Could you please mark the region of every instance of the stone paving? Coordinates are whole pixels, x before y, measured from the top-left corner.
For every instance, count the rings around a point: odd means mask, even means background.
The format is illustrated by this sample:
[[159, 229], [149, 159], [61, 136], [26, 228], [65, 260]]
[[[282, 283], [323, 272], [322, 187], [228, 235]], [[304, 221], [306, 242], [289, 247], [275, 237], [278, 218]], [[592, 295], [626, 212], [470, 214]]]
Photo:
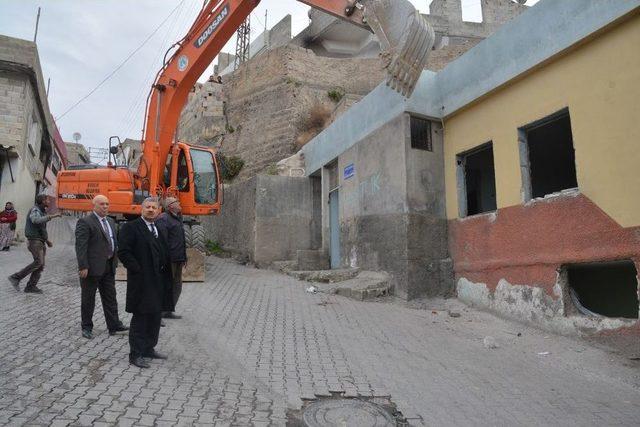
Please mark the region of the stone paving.
[[[183, 320], [167, 320], [157, 348], [171, 357], [166, 361], [153, 361], [151, 369], [142, 370], [128, 365], [128, 337], [108, 335], [98, 303], [93, 341], [80, 337], [80, 296], [73, 247], [61, 245], [50, 251], [41, 285], [44, 295], [18, 293], [6, 282], [0, 286], [0, 425], [286, 425], [287, 411], [300, 409], [305, 400], [340, 392], [346, 396], [385, 396], [395, 403], [410, 425], [625, 425], [640, 426], [640, 365], [574, 339], [555, 336], [464, 307], [453, 301], [443, 301], [428, 309], [417, 310], [396, 302], [360, 302], [337, 296], [306, 293], [306, 283], [278, 273], [241, 266], [230, 260], [207, 259], [207, 283], [186, 284], [178, 308]], [[0, 281], [29, 260], [24, 246], [0, 255]], [[122, 320], [130, 321], [123, 309], [125, 285], [117, 284]], [[483, 338], [493, 336], [499, 348], [485, 349]], [[459, 318], [448, 317], [446, 309], [452, 307], [462, 313]]]

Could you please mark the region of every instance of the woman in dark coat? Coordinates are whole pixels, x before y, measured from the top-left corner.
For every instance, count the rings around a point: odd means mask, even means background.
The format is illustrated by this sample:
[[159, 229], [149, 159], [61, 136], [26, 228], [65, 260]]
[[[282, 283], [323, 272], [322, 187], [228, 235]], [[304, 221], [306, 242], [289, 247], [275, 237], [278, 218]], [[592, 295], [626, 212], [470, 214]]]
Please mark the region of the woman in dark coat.
[[142, 205], [142, 217], [122, 225], [119, 235], [118, 257], [127, 270], [127, 282], [126, 311], [133, 314], [129, 331], [130, 353], [130, 363], [141, 368], [150, 367], [144, 358], [163, 359], [167, 357], [155, 351], [161, 323], [161, 312], [174, 310], [171, 288], [171, 273], [168, 246], [164, 236], [156, 231], [155, 220], [160, 212], [157, 198], [147, 198]]

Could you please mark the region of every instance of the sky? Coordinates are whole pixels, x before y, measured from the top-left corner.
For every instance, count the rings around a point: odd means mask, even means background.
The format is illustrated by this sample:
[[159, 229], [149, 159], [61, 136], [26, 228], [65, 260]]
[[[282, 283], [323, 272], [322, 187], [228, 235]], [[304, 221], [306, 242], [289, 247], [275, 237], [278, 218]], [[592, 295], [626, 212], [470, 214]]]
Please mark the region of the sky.
[[[107, 147], [109, 136], [140, 139], [146, 98], [167, 47], [185, 34], [202, 6], [203, 0], [0, 0], [0, 34], [24, 39], [33, 40], [38, 6], [41, 10], [37, 41], [45, 84], [50, 78], [49, 105], [65, 141], [73, 141], [72, 135], [77, 132], [81, 134], [80, 142], [88, 147]], [[252, 39], [258, 36], [265, 28], [265, 10], [267, 14], [266, 25], [269, 29], [287, 14], [292, 14], [292, 31], [295, 35], [308, 25], [307, 6], [294, 0], [263, 0], [251, 15]], [[463, 19], [477, 21], [480, 0], [463, 0]], [[410, 0], [422, 13], [428, 13], [429, 0]], [[232, 38], [223, 51], [234, 52], [236, 38]], [[68, 109], [93, 91], [93, 93], [74, 108]], [[116, 69], [130, 55], [132, 56], [121, 68]], [[102, 85], [97, 85], [113, 73]], [[211, 70], [202, 78], [209, 77]], [[142, 47], [131, 55], [143, 43]]]

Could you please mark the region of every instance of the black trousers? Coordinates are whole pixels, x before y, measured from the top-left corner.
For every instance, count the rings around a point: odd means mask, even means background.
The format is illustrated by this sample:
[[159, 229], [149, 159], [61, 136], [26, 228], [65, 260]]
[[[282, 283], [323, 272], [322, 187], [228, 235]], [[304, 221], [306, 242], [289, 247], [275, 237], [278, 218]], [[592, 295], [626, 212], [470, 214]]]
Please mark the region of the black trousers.
[[92, 318], [94, 313], [96, 290], [99, 291], [108, 330], [113, 331], [121, 325], [118, 314], [118, 309], [115, 285], [115, 276], [112, 271], [112, 261], [108, 259], [105, 272], [102, 276], [88, 276], [84, 279], [80, 279], [81, 287], [81, 315], [82, 329], [93, 330], [93, 324]]
[[[172, 293], [174, 310], [181, 294], [182, 288], [182, 275], [185, 262], [171, 262], [172, 282]], [[166, 313], [173, 313], [171, 312], [163, 312]]]
[[134, 312], [131, 319], [129, 334], [130, 354], [130, 359], [147, 356], [152, 353], [158, 341], [161, 321], [161, 312], [153, 313], [136, 313]]

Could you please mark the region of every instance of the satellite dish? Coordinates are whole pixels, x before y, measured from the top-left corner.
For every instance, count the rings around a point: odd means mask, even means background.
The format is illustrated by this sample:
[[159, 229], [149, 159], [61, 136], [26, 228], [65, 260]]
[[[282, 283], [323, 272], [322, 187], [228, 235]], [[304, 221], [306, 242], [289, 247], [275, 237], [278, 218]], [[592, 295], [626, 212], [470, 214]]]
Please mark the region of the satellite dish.
[[81, 140], [82, 135], [78, 132], [74, 132], [72, 136], [73, 139], [77, 144], [79, 140]]

